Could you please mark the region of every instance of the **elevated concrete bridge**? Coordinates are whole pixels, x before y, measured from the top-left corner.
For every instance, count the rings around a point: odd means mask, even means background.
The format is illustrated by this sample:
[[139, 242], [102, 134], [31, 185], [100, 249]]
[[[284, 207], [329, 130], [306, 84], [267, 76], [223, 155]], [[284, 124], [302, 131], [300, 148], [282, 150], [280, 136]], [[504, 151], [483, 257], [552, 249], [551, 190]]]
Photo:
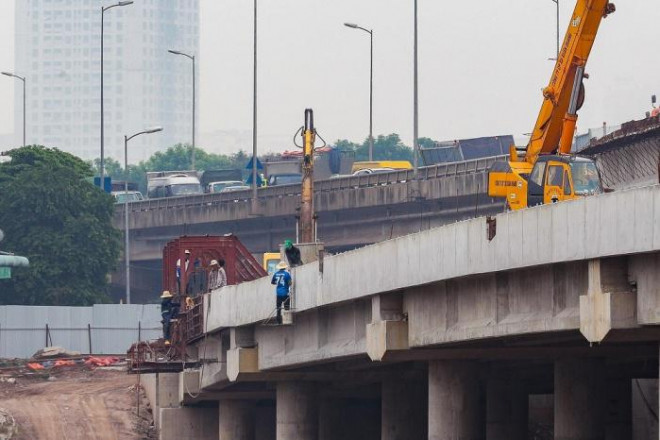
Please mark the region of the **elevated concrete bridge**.
[[[331, 252], [355, 248], [465, 219], [498, 213], [504, 210], [503, 201], [491, 199], [487, 194], [487, 170], [497, 158], [483, 159], [421, 168], [419, 181], [413, 181], [413, 172], [406, 171], [328, 180], [316, 183], [315, 205], [319, 218], [319, 236]], [[251, 212], [251, 191], [143, 201], [130, 204], [131, 260], [134, 264], [132, 289], [135, 300], [146, 300], [154, 295], [154, 286], [160, 283], [162, 249], [167, 242], [182, 235], [219, 235], [233, 232], [255, 254], [274, 250], [287, 238], [296, 238], [296, 215], [300, 198], [298, 185], [259, 189], [260, 208], [257, 213]], [[658, 162], [660, 154], [660, 120], [654, 118], [626, 124], [621, 131], [607, 137], [583, 152], [595, 157], [607, 187], [618, 189], [658, 182]], [[119, 295], [124, 291], [124, 274], [120, 271], [113, 276], [113, 284]], [[123, 207], [118, 205], [114, 221], [115, 226], [123, 230], [124, 215]]]
[[656, 185], [498, 215], [495, 236], [489, 241], [484, 217], [418, 232], [294, 268], [293, 325], [269, 326], [275, 307], [274, 290], [266, 278], [212, 292], [205, 297], [206, 336], [190, 349], [191, 356], [201, 363], [201, 368], [145, 379], [163, 439], [304, 440], [331, 439], [489, 439], [528, 439], [528, 426], [545, 426], [558, 439], [658, 439], [658, 370], [660, 325], [660, 186]]

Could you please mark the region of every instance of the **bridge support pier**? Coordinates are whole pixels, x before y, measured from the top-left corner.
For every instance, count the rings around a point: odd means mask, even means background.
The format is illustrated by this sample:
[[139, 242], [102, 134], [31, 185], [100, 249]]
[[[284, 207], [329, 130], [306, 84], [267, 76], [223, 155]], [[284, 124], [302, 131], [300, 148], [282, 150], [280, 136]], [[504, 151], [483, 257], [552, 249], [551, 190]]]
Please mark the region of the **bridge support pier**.
[[218, 440], [218, 413], [216, 408], [209, 408], [180, 407], [178, 408], [162, 408], [160, 411], [160, 419], [159, 440]]
[[229, 400], [221, 400], [219, 403], [219, 440], [255, 440], [255, 404], [251, 401]]
[[604, 399], [603, 362], [597, 359], [564, 359], [555, 361], [554, 372], [554, 431], [556, 440], [596, 440], [605, 438], [605, 424], [603, 418], [605, 411]]
[[381, 392], [381, 440], [427, 440], [427, 401], [426, 381], [420, 380], [401, 379], [397, 380], [392, 379], [386, 380], [382, 383]]
[[276, 409], [276, 440], [318, 440], [318, 424], [319, 406], [317, 389], [315, 384], [310, 382], [278, 382], [276, 394], [277, 398]]
[[632, 381], [629, 377], [620, 379], [610, 380], [605, 387], [607, 394], [606, 424], [606, 440], [616, 440], [633, 438], [632, 417]]
[[527, 440], [528, 430], [528, 395], [523, 385], [509, 374], [504, 375], [495, 375], [489, 378], [487, 385], [487, 440]]
[[459, 439], [464, 440], [485, 440], [485, 425], [482, 412], [482, 403], [478, 373], [478, 365], [472, 362], [452, 361], [434, 361], [429, 363], [429, 380], [428, 389], [429, 395], [428, 428], [428, 440], [435, 440]]

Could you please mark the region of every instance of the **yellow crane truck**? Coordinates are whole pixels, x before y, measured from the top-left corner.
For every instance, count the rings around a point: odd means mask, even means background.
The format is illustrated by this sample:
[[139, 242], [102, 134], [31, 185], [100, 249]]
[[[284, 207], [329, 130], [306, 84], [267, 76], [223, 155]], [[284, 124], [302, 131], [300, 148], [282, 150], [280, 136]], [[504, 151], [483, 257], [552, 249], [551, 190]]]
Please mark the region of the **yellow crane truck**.
[[593, 160], [570, 154], [577, 120], [577, 112], [581, 107], [585, 98], [583, 79], [588, 78], [585, 67], [602, 19], [615, 11], [615, 6], [607, 0], [578, 0], [570, 22], [548, 86], [543, 91], [544, 99], [531, 137], [523, 155], [519, 155], [515, 146], [511, 146], [509, 160], [495, 163], [489, 171], [489, 197], [506, 197], [508, 208], [515, 210], [542, 204], [552, 203], [598, 193], [603, 191], [599, 173]]

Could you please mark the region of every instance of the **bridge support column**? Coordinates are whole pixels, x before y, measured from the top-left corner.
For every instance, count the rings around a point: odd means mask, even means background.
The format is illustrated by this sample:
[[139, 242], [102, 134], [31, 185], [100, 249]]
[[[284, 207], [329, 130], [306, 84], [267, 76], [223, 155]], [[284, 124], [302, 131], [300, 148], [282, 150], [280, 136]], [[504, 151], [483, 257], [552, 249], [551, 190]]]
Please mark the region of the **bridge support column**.
[[279, 382], [277, 385], [276, 421], [277, 425], [276, 430], [276, 440], [318, 440], [318, 419], [319, 411], [318, 392], [315, 384], [310, 382]]
[[256, 406], [255, 419], [255, 440], [276, 440], [276, 411], [274, 402], [262, 402]]
[[528, 395], [523, 385], [510, 374], [500, 376], [496, 375], [489, 377], [487, 385], [487, 440], [526, 440], [528, 433]]
[[628, 378], [609, 380], [604, 387], [607, 392], [606, 429], [606, 440], [616, 440], [633, 438], [632, 423], [632, 380]]
[[455, 439], [468, 440], [485, 440], [485, 425], [483, 415], [481, 393], [478, 374], [478, 365], [472, 362], [450, 361], [435, 361], [429, 363], [429, 383], [428, 440], [451, 440]]
[[218, 427], [218, 410], [214, 408], [181, 407], [179, 408], [164, 408], [160, 410], [160, 419], [159, 440], [219, 440]]
[[428, 438], [427, 434], [428, 418], [426, 380], [411, 380], [404, 378], [397, 380], [389, 379], [383, 382], [381, 390], [381, 440], [424, 440]]
[[219, 403], [219, 440], [255, 440], [255, 406], [252, 401], [230, 400], [221, 400]]
[[605, 438], [604, 401], [603, 363], [596, 359], [565, 359], [555, 361], [554, 374], [554, 431], [556, 440], [600, 440]]

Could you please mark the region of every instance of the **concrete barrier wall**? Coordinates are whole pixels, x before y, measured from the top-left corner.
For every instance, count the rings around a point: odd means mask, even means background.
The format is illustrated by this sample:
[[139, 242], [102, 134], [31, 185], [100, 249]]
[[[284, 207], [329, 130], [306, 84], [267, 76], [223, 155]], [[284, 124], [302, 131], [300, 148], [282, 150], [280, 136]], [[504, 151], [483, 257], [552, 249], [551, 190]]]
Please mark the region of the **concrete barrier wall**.
[[[485, 218], [480, 218], [441, 227], [391, 240], [343, 254], [327, 257], [324, 262], [324, 272], [320, 277], [318, 262], [296, 268], [293, 272], [296, 296], [295, 304], [298, 311], [415, 286], [472, 275], [611, 256], [660, 251], [660, 186], [656, 185], [507, 213], [497, 216], [497, 234], [491, 242], [487, 240]], [[274, 309], [275, 293], [267, 278], [214, 292], [208, 330], [245, 325], [267, 319]]]
[[[143, 340], [159, 338], [162, 334], [162, 329], [159, 305], [131, 305], [105, 304], [88, 307], [0, 306], [0, 358], [29, 358], [38, 350], [48, 345], [61, 346], [67, 349], [87, 353], [91, 352], [95, 354], [124, 354], [133, 342], [137, 341], [139, 337]], [[47, 341], [47, 333], [50, 337]]]

